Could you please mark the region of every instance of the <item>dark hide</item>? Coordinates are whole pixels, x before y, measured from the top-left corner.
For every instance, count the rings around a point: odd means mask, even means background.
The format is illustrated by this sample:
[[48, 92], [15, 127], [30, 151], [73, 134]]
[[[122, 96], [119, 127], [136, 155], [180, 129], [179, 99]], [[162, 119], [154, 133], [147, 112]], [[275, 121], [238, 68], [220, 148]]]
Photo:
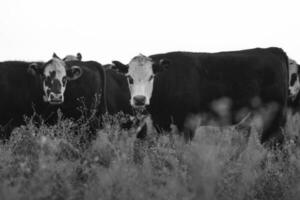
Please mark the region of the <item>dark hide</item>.
[[82, 70], [82, 74], [78, 79], [68, 81], [64, 95], [65, 98], [63, 103], [58, 105], [51, 105], [43, 101], [44, 92], [42, 83], [43, 77], [42, 75], [44, 63], [37, 63], [33, 65], [26, 62], [4, 62], [0, 63], [0, 111], [1, 139], [8, 139], [11, 131], [14, 127], [24, 124], [24, 116], [32, 116], [34, 112], [42, 117], [46, 124], [53, 124], [57, 122], [57, 110], [60, 109], [62, 111], [63, 117], [77, 120], [84, 115], [87, 119], [91, 118], [93, 122], [105, 113], [114, 114], [121, 111], [128, 114], [132, 111], [129, 101], [130, 96], [129, 91], [125, 77], [109, 69], [105, 70], [100, 63], [92, 61], [85, 62], [77, 61], [70, 61], [66, 62], [67, 73], [70, 73], [69, 69], [73, 66], [78, 66]]
[[[29, 63], [25, 62], [13, 61], [9, 61], [5, 62], [1, 62], [0, 65], [0, 124], [2, 128], [0, 139], [8, 139], [13, 128], [20, 125], [24, 122], [24, 115], [32, 116], [35, 111], [39, 113], [43, 113], [44, 109], [47, 105], [43, 101], [42, 77], [34, 75], [34, 74], [29, 67]], [[40, 65], [42, 63], [37, 63]]]
[[[274, 137], [282, 139], [280, 127], [284, 126], [286, 118], [286, 113], [288, 89], [288, 61], [285, 52], [278, 48], [270, 48], [264, 49], [259, 48], [247, 50], [215, 53], [204, 53], [174, 52], [149, 56], [153, 59], [155, 67], [167, 59], [168, 69], [161, 72], [157, 73], [154, 82], [154, 87], [149, 109], [155, 123], [164, 129], [169, 130], [171, 122], [177, 125], [180, 130], [183, 130], [187, 117], [191, 114], [205, 114], [210, 117], [217, 117], [216, 112], [212, 107], [212, 103], [217, 100], [225, 97], [231, 100], [230, 107], [230, 115], [228, 123], [235, 124], [242, 118], [236, 118], [236, 114], [243, 108], [251, 111], [255, 111], [272, 103], [276, 105], [276, 110], [270, 123], [264, 127], [261, 139], [262, 143]], [[260, 103], [255, 103], [254, 99], [259, 99]], [[192, 134], [186, 137], [193, 138]]]
[[118, 73], [111, 69], [107, 69], [106, 72], [107, 81], [106, 84], [106, 92], [107, 104], [108, 112], [111, 114], [115, 114], [121, 111], [124, 113], [128, 114], [132, 114], [132, 109], [130, 105], [130, 94], [127, 82], [127, 79], [122, 75]]

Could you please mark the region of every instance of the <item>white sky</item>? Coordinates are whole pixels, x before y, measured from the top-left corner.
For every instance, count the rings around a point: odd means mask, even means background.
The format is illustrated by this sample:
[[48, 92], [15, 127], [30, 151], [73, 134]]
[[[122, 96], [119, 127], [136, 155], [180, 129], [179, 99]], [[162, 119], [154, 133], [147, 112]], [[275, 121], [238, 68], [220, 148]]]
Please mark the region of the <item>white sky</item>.
[[147, 55], [179, 50], [185, 51], [210, 52], [233, 50], [238, 50], [247, 48], [277, 46], [283, 48], [289, 56], [300, 62], [300, 3], [295, 0], [251, 0], [247, 1], [239, 0], [186, 0], [182, 1], [172, 0], [109, 0], [105, 1], [99, 0], [0, 0], [0, 60], [49, 60], [54, 51], [62, 57], [68, 54], [74, 54], [81, 52], [84, 60], [96, 60], [104, 64], [117, 60], [127, 63], [134, 56], [140, 53]]

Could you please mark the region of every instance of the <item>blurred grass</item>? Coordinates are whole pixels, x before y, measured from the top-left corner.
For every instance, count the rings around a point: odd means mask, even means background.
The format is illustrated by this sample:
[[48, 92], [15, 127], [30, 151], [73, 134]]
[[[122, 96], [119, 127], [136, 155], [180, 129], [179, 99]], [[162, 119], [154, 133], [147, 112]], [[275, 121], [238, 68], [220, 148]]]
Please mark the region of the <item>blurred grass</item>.
[[121, 115], [105, 117], [103, 129], [97, 131], [97, 137], [87, 144], [83, 144], [81, 138], [88, 134], [88, 128], [66, 119], [61, 119], [57, 124], [50, 126], [43, 124], [38, 127], [28, 119], [27, 126], [22, 126], [15, 129], [8, 143], [0, 145], [0, 200], [13, 199], [116, 199], [205, 199], [209, 200], [220, 199], [251, 199], [263, 200], [275, 199], [298, 200], [300, 195], [300, 141], [299, 137], [300, 123], [300, 115], [293, 115], [289, 114], [287, 122], [286, 131], [286, 140], [282, 150], [268, 150], [259, 143], [259, 133], [252, 128], [249, 137], [245, 137], [243, 130], [236, 130], [229, 127], [222, 128], [214, 127], [202, 127], [197, 129], [195, 140], [186, 144], [180, 136], [172, 134], [167, 134], [156, 137], [149, 137], [143, 141], [135, 139], [136, 128], [125, 130], [120, 128]]

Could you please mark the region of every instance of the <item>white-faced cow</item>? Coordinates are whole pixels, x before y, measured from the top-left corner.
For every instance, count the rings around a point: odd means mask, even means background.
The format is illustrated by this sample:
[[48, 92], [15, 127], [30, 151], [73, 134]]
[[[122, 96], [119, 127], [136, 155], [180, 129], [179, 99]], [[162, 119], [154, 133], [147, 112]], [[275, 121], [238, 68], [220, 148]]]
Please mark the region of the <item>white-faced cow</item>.
[[[152, 94], [154, 77], [154, 73], [152, 67], [152, 60], [145, 56], [141, 55], [136, 57], [130, 61], [128, 69], [125, 67], [127, 72], [126, 73], [126, 78], [127, 76], [131, 97], [130, 102], [132, 106], [136, 108], [143, 107], [150, 104], [150, 98]], [[116, 61], [113, 62], [113, 63], [120, 66], [120, 64]]]
[[100, 63], [92, 61], [83, 62], [81, 61], [64, 61], [55, 54], [48, 62], [37, 62], [31, 63], [14, 61], [0, 62], [0, 94], [1, 98], [0, 103], [0, 135], [2, 139], [8, 139], [11, 131], [14, 127], [24, 123], [23, 115], [31, 116], [35, 111], [50, 123], [55, 122], [57, 109], [60, 108], [64, 116], [68, 118], [77, 119], [81, 117], [83, 113], [79, 108], [84, 106], [89, 112], [97, 117], [105, 112], [114, 113], [121, 111], [128, 113], [132, 110], [129, 103], [129, 92], [125, 77], [117, 73], [113, 70], [105, 70]]
[[[151, 115], [155, 124], [163, 129], [169, 130], [171, 123], [177, 125], [180, 130], [184, 130], [186, 122], [190, 115], [201, 114], [205, 114], [214, 118], [221, 114], [216, 112], [215, 108], [228, 109], [230, 115], [226, 115], [229, 123], [233, 124], [238, 122], [245, 116], [240, 113], [246, 114], [250, 111], [256, 111], [262, 108], [272, 108], [272, 114], [269, 115], [268, 123], [264, 124], [261, 140], [262, 144], [272, 138], [282, 140], [281, 128], [285, 122], [288, 91], [288, 59], [284, 51], [278, 48], [254, 49], [228, 52], [212, 53], [172, 52], [171, 53], [159, 54], [148, 57], [141, 55], [133, 58], [127, 66], [115, 60], [116, 69], [126, 75], [131, 93], [131, 105], [135, 108], [147, 108]], [[225, 99], [230, 104], [227, 106], [215, 106], [220, 99]], [[185, 136], [191, 138], [190, 132], [184, 132], [189, 134]]]
[[62, 104], [64, 101], [64, 93], [66, 89], [67, 83], [69, 81], [75, 80], [82, 76], [83, 70], [81, 67], [75, 65], [71, 67], [67, 66], [66, 62], [62, 60], [55, 54], [53, 54], [53, 58], [49, 61], [41, 65], [38, 63], [33, 63], [29, 66], [29, 70], [33, 75], [41, 77], [44, 93], [43, 97], [44, 101], [50, 104]]
[[94, 61], [77, 61], [79, 60], [65, 61], [61, 60], [58, 56], [54, 55], [52, 59], [44, 65], [42, 71], [44, 94], [44, 101], [54, 105], [58, 105], [58, 106], [66, 117], [78, 119], [83, 113], [77, 108], [84, 106], [89, 110], [97, 110], [97, 115], [105, 113], [114, 114], [121, 111], [125, 113], [131, 113], [132, 110], [128, 101], [130, 94], [126, 82], [126, 78], [112, 70], [106, 69], [99, 63]]
[[51, 60], [45, 63], [43, 62], [34, 62], [32, 63], [16, 61], [8, 61], [0, 63], [0, 94], [1, 98], [0, 103], [0, 111], [1, 115], [0, 120], [1, 134], [1, 138], [7, 139], [9, 136], [12, 129], [20, 124], [24, 123], [24, 115], [30, 116], [35, 112], [47, 118], [52, 112], [56, 111], [59, 105], [63, 105], [65, 99], [64, 96], [68, 81], [70, 82], [79, 79], [83, 73], [83, 69], [81, 67], [75, 66], [68, 67], [65, 63], [54, 54]]

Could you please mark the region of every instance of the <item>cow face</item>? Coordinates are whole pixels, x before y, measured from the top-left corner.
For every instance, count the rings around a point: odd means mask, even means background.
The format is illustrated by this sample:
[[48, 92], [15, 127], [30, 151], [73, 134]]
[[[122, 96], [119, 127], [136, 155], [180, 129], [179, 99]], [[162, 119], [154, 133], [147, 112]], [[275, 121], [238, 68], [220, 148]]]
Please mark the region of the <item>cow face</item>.
[[133, 58], [127, 66], [117, 61], [112, 62], [115, 66], [114, 68], [125, 75], [128, 81], [129, 88], [131, 96], [130, 103], [135, 108], [142, 109], [149, 105], [152, 94], [155, 74], [159, 71], [157, 65], [153, 62], [151, 58], [145, 56], [140, 54], [140, 55]]
[[78, 79], [82, 74], [82, 70], [81, 68], [77, 66], [67, 67], [66, 63], [59, 58], [56, 54], [53, 54], [53, 58], [49, 61], [39, 68], [33, 65], [34, 64], [30, 65], [31, 71], [35, 71], [35, 74], [39, 74], [42, 79], [42, 83], [44, 92], [43, 100], [48, 103], [53, 104], [60, 104], [64, 102], [64, 94], [66, 87], [67, 81], [74, 80]]
[[300, 71], [299, 67], [300, 67], [294, 60], [290, 59], [289, 60], [289, 99], [290, 97], [293, 101], [296, 98], [300, 90], [300, 78], [299, 80]]
[[154, 73], [152, 67], [153, 62], [149, 58], [142, 55], [139, 55], [131, 60], [128, 66], [128, 72], [126, 75], [128, 82], [131, 95], [131, 99], [130, 102], [133, 107], [143, 107], [150, 104], [150, 101], [152, 93], [153, 87], [154, 77]]

